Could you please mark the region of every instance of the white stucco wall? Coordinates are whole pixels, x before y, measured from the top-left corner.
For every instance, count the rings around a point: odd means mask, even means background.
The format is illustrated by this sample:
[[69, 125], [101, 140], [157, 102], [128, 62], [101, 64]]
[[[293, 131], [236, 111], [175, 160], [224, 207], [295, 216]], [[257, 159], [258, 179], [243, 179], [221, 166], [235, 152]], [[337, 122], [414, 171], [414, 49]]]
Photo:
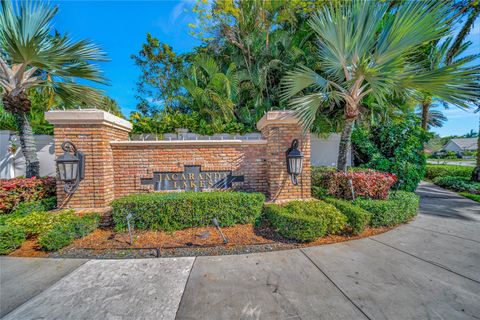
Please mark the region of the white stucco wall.
[[[336, 166], [339, 148], [340, 138], [340, 134], [332, 134], [327, 138], [322, 138], [312, 133], [311, 138], [311, 160], [310, 162], [312, 166]], [[347, 155], [347, 165], [350, 166], [351, 164], [351, 151]]]
[[[19, 139], [17, 135], [9, 131], [0, 131], [0, 179], [8, 179], [25, 175], [25, 160], [21, 151]], [[54, 176], [56, 172], [53, 140], [53, 136], [45, 135], [35, 135], [34, 137], [37, 149], [37, 153], [40, 163], [40, 176]], [[15, 154], [8, 153], [8, 148], [12, 141], [17, 147]]]

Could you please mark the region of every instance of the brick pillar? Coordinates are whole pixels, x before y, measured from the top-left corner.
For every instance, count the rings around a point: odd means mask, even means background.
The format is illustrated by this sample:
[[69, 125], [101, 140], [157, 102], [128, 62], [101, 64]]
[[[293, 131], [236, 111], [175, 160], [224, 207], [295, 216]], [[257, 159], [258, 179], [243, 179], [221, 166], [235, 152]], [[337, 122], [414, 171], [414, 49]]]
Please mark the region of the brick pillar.
[[[55, 152], [56, 156], [62, 155], [61, 144], [65, 141], [70, 141], [76, 145], [77, 149], [85, 153], [85, 177], [71, 198], [64, 203], [64, 208], [106, 208], [114, 198], [113, 159], [110, 141], [119, 140], [128, 140], [128, 134], [133, 126], [127, 121], [102, 110], [90, 109], [78, 110], [52, 111], [46, 113], [45, 117], [54, 127]], [[60, 205], [66, 200], [66, 195], [63, 189], [64, 183], [57, 182], [57, 200]]]
[[[303, 129], [298, 120], [291, 111], [270, 111], [261, 118], [256, 127], [260, 130], [267, 141], [266, 153], [267, 165], [267, 180], [269, 197], [271, 202], [280, 202], [298, 199], [309, 199], [311, 195], [310, 156], [310, 132], [304, 134]], [[291, 181], [291, 176], [287, 173], [286, 156], [286, 152], [290, 147], [294, 138], [299, 140], [299, 148], [304, 154], [303, 170], [298, 180], [298, 185], [294, 185]]]

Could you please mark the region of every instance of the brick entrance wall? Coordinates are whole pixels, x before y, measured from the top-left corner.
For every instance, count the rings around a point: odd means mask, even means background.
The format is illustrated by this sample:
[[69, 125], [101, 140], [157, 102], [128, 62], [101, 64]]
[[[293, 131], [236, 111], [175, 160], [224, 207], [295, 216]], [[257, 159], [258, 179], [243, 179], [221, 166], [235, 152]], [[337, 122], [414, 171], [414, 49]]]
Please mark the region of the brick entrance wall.
[[[151, 178], [154, 172], [183, 172], [186, 165], [199, 165], [204, 170], [231, 170], [233, 175], [244, 176], [244, 182], [234, 183], [232, 187], [238, 190], [257, 191], [266, 194], [270, 201], [276, 202], [310, 198], [310, 135], [304, 133], [297, 119], [288, 111], [273, 111], [266, 114], [257, 125], [263, 136], [262, 140], [205, 140], [165, 141], [128, 141], [128, 135], [132, 125], [127, 121], [100, 110], [47, 111], [46, 119], [55, 126], [55, 151], [57, 156], [63, 153], [59, 146], [66, 140], [73, 142], [86, 155], [86, 171], [84, 179], [75, 193], [70, 199], [66, 199], [62, 182], [57, 183], [57, 195], [60, 203], [65, 202], [64, 207], [81, 208], [96, 208], [107, 207], [113, 199], [127, 194], [154, 191], [152, 186], [140, 184], [140, 178]], [[304, 154], [304, 167], [297, 186], [293, 185], [286, 169], [286, 152], [294, 138], [300, 140], [300, 149]]]

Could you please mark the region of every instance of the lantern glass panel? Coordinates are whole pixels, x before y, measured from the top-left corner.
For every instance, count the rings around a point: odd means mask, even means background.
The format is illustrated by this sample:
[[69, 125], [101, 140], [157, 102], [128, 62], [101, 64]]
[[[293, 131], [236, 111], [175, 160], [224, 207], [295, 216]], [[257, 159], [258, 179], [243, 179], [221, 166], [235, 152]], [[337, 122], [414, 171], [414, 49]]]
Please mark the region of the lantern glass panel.
[[58, 165], [59, 177], [61, 181], [64, 181], [65, 179], [66, 174], [65, 169], [64, 163], [58, 163]]

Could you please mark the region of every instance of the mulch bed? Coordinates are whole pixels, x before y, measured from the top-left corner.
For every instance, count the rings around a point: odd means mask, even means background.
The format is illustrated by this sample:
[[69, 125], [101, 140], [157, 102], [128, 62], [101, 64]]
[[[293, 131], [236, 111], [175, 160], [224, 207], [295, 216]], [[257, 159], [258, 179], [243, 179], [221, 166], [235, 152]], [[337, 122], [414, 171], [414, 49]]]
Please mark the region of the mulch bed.
[[36, 239], [29, 239], [18, 249], [9, 256], [35, 257], [101, 258], [138, 258], [192, 256], [234, 254], [282, 250], [342, 242], [367, 237], [385, 232], [392, 228], [368, 228], [361, 234], [356, 236], [346, 235], [333, 235], [322, 237], [313, 242], [303, 243], [288, 240], [280, 237], [266, 224], [256, 228], [252, 225], [237, 225], [237, 226], [221, 228], [228, 241], [225, 245], [216, 228], [210, 227], [191, 228], [169, 233], [161, 231], [134, 231], [134, 242], [131, 246], [128, 232], [115, 232], [110, 228], [97, 229], [86, 237], [76, 240], [71, 245], [53, 253], [47, 253], [39, 249]]

